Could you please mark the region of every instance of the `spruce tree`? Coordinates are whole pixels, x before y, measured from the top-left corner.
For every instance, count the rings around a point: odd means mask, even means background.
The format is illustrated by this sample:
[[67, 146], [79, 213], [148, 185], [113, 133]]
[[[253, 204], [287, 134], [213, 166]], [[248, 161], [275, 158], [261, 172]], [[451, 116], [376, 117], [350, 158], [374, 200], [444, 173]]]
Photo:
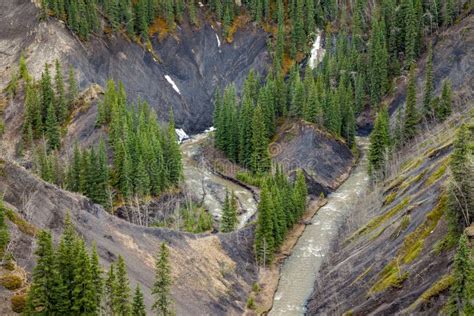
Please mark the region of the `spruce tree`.
[[264, 123], [264, 119], [262, 111], [260, 105], [255, 108], [253, 119], [252, 146], [251, 169], [254, 173], [261, 174], [266, 172], [270, 169], [271, 165], [271, 161], [269, 156], [268, 147], [268, 140], [266, 137], [266, 131]]
[[60, 134], [59, 125], [56, 116], [56, 111], [54, 107], [52, 102], [50, 102], [47, 108], [47, 114], [45, 123], [47, 142], [48, 140], [48, 149], [51, 150], [59, 149], [60, 145]]
[[143, 294], [141, 290], [139, 285], [137, 284], [135, 292], [133, 299], [132, 308], [132, 316], [146, 316], [146, 312], [144, 302]]
[[129, 283], [125, 263], [123, 257], [119, 255], [118, 260], [116, 266], [116, 286], [113, 290], [113, 308], [114, 312], [118, 315], [129, 315], [131, 312], [130, 292]]
[[159, 315], [165, 316], [173, 314], [173, 303], [171, 295], [172, 276], [171, 275], [171, 266], [169, 260], [169, 251], [167, 245], [163, 242], [160, 247], [160, 251], [157, 255], [155, 269], [155, 282], [153, 287], [152, 292], [155, 298], [152, 308]]
[[77, 82], [75, 76], [74, 68], [72, 66], [69, 68], [68, 83], [68, 95], [67, 100], [68, 98], [69, 109], [73, 108], [72, 107], [72, 103], [74, 102], [78, 95], [78, 87]]
[[452, 110], [452, 90], [450, 81], [446, 80], [443, 83], [442, 87], [441, 98], [435, 110], [436, 116], [436, 117], [439, 121], [443, 121], [451, 114]]
[[101, 304], [104, 292], [104, 286], [103, 271], [101, 266], [100, 266], [98, 253], [97, 252], [97, 248], [95, 242], [93, 244], [91, 256], [90, 260], [91, 270], [92, 283], [94, 287], [95, 299], [95, 305], [96, 311], [100, 311], [101, 308]]
[[233, 191], [231, 195], [229, 198], [229, 193], [230, 192], [226, 191], [226, 195], [223, 207], [222, 217], [221, 224], [221, 232], [225, 233], [230, 232], [234, 230], [237, 223], [237, 200]]
[[180, 148], [178, 143], [176, 139], [176, 133], [175, 128], [173, 111], [171, 109], [169, 113], [168, 131], [168, 135], [167, 139], [168, 143], [166, 148], [167, 164], [167, 168], [169, 180], [172, 184], [177, 184], [181, 180], [182, 176], [182, 160]]
[[413, 138], [416, 134], [417, 126], [419, 119], [416, 102], [416, 70], [414, 62], [410, 68], [410, 72], [408, 82], [407, 94], [405, 112], [404, 121], [403, 136], [405, 141]]
[[97, 299], [95, 285], [93, 282], [90, 260], [83, 240], [76, 240], [75, 250], [74, 269], [73, 279], [72, 302], [71, 310], [74, 314], [83, 315], [92, 315], [98, 312]]
[[260, 200], [257, 211], [258, 216], [256, 229], [255, 236], [255, 252], [257, 260], [259, 263], [264, 265], [268, 264], [272, 261], [273, 257], [274, 246], [273, 225], [272, 213], [273, 209], [272, 202], [270, 195], [269, 189], [267, 184], [264, 184], [261, 190]]
[[425, 70], [425, 80], [423, 96], [423, 114], [426, 119], [430, 120], [433, 116], [432, 102], [433, 86], [433, 79], [432, 60], [433, 56], [432, 49], [432, 44], [430, 44], [428, 48], [428, 55]]
[[115, 314], [116, 309], [114, 304], [117, 300], [116, 301], [115, 295], [117, 291], [117, 280], [115, 270], [115, 265], [112, 263], [109, 268], [104, 286], [105, 305], [106, 313], [111, 315]]
[[454, 258], [454, 266], [453, 273], [454, 281], [450, 288], [450, 295], [448, 300], [447, 309], [448, 315], [472, 315], [474, 312], [474, 306], [472, 299], [474, 296], [474, 264], [471, 256], [471, 252], [466, 234], [462, 234], [459, 239], [457, 251]]

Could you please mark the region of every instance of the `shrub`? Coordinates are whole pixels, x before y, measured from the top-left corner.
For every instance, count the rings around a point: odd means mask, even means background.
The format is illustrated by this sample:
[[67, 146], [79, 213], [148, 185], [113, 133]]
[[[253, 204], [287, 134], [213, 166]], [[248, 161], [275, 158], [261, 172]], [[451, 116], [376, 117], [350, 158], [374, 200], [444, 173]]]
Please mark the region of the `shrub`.
[[250, 296], [247, 301], [247, 308], [254, 310], [256, 308], [255, 301], [254, 297], [252, 296]]
[[0, 278], [0, 284], [9, 290], [14, 290], [19, 289], [22, 285], [23, 283], [22, 278], [17, 275], [13, 274], [8, 274], [1, 277]]
[[26, 303], [26, 295], [24, 294], [15, 294], [11, 299], [11, 307], [14, 312], [18, 313], [22, 313], [25, 307]]

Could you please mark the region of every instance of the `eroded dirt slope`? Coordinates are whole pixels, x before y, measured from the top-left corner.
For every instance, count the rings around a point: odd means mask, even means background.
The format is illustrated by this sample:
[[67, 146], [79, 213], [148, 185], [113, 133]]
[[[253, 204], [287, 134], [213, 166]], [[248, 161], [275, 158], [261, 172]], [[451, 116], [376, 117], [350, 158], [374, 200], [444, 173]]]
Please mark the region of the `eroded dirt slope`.
[[[231, 234], [195, 235], [157, 228], [147, 228], [134, 225], [111, 215], [82, 196], [64, 191], [33, 176], [17, 164], [0, 159], [0, 195], [4, 196], [6, 206], [38, 228], [51, 230], [55, 239], [61, 233], [64, 219], [68, 211], [77, 230], [86, 240], [89, 245], [95, 240], [101, 261], [106, 267], [121, 254], [125, 259], [132, 288], [138, 281], [144, 290], [146, 303], [149, 308], [152, 304], [151, 289], [154, 277], [154, 257], [161, 242], [167, 242], [170, 248], [174, 282], [173, 289], [177, 315], [201, 315], [205, 314], [220, 315], [225, 313], [240, 314], [245, 306], [246, 297], [257, 274], [252, 248], [253, 242], [253, 228], [249, 227]], [[34, 264], [34, 237], [14, 229], [13, 253], [19, 265], [30, 271]], [[8, 302], [1, 307], [8, 309]]]
[[[6, 86], [22, 52], [26, 55], [31, 74], [37, 79], [45, 63], [53, 63], [57, 58], [66, 66], [72, 65], [78, 72], [80, 86], [83, 90], [92, 83], [97, 83], [103, 86], [108, 77], [124, 83], [130, 100], [135, 100], [139, 97], [149, 102], [157, 111], [161, 119], [166, 120], [169, 107], [173, 107], [177, 125], [184, 128], [187, 133], [195, 133], [203, 130], [212, 124], [213, 106], [211, 100], [217, 85], [222, 87], [232, 82], [240, 87], [249, 70], [253, 68], [259, 73], [264, 74], [271, 59], [266, 48], [267, 36], [262, 30], [255, 30], [252, 25], [247, 25], [237, 31], [231, 44], [226, 43], [221, 33], [204, 21], [199, 29], [192, 28], [187, 22], [177, 28], [176, 33], [159, 42], [157, 35], [151, 38], [154, 55], [122, 35], [93, 36], [89, 42], [80, 42], [61, 22], [54, 19], [44, 22], [38, 21], [39, 9], [29, 0], [0, 1], [0, 89]], [[166, 74], [176, 84], [179, 94], [166, 79]]]

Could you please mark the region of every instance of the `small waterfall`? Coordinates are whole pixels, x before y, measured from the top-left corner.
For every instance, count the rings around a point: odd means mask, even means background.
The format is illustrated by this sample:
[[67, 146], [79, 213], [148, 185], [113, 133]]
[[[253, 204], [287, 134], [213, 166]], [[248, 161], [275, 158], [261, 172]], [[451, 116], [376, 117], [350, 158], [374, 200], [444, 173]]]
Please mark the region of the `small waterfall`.
[[321, 32], [318, 30], [316, 30], [316, 38], [313, 44], [313, 46], [311, 50], [311, 55], [308, 62], [309, 66], [313, 69], [321, 62], [323, 58], [325, 53], [325, 49], [321, 47]]

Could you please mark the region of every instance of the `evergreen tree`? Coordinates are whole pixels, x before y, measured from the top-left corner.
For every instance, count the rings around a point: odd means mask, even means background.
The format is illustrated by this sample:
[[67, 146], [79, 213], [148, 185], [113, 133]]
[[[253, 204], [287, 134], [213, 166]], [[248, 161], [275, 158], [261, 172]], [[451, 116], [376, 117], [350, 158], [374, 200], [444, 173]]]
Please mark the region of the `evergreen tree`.
[[226, 232], [224, 233], [230, 232], [234, 230], [238, 220], [237, 219], [237, 200], [233, 191], [231, 197], [229, 197], [229, 193], [227, 190], [223, 208], [221, 226], [221, 232]]
[[57, 59], [55, 63], [56, 70], [55, 77], [56, 99], [56, 114], [58, 121], [60, 125], [64, 124], [68, 114], [68, 109], [66, 101], [65, 91], [61, 65]]
[[60, 132], [57, 119], [56, 116], [55, 109], [52, 102], [50, 102], [47, 109], [47, 113], [45, 125], [46, 131], [46, 135], [48, 142], [48, 149], [51, 150], [59, 149], [60, 145]]
[[403, 134], [404, 140], [409, 140], [413, 138], [416, 134], [417, 126], [419, 119], [416, 102], [416, 70], [414, 62], [410, 68], [410, 73], [408, 81], [407, 95], [406, 102], [404, 121], [404, 125]]
[[95, 299], [95, 305], [96, 311], [100, 311], [102, 299], [104, 292], [104, 280], [102, 276], [103, 272], [102, 268], [99, 263], [99, 257], [97, 252], [97, 248], [95, 243], [93, 243], [92, 252], [90, 260], [91, 268], [91, 275], [92, 283], [94, 287]]
[[111, 315], [115, 314], [116, 309], [114, 303], [118, 300], [114, 297], [117, 292], [117, 280], [115, 272], [115, 265], [112, 263], [109, 268], [109, 269], [105, 283], [104, 288], [105, 303], [106, 313]]
[[74, 102], [78, 95], [78, 87], [77, 82], [75, 78], [75, 74], [74, 69], [72, 66], [69, 69], [68, 82], [68, 97], [69, 109], [73, 108], [72, 107], [72, 103]]
[[385, 35], [385, 23], [383, 17], [384, 16], [378, 17], [379, 14], [375, 14], [372, 23], [372, 32], [369, 44], [369, 53], [370, 61], [369, 68], [370, 88], [370, 93], [372, 106], [377, 106], [387, 91], [388, 85], [388, 56]]
[[406, 12], [405, 19], [406, 23], [405, 36], [405, 65], [410, 66], [414, 62], [416, 58], [417, 30], [418, 21], [415, 13], [415, 9], [412, 0], [404, 0], [408, 2], [406, 5]]
[[38, 245], [35, 254], [37, 257], [37, 263], [32, 274], [32, 282], [28, 293], [26, 307], [25, 315], [33, 315], [40, 312], [46, 315], [59, 315], [65, 312], [64, 306], [65, 300], [63, 294], [62, 279], [56, 268], [55, 257], [51, 234], [45, 231], [41, 231], [38, 235]]
[[76, 240], [75, 250], [74, 269], [73, 279], [72, 302], [71, 310], [74, 314], [83, 315], [91, 315], [98, 312], [97, 299], [91, 268], [90, 259], [86, 250], [85, 244], [83, 240]]
[[433, 116], [432, 102], [433, 86], [433, 79], [432, 60], [433, 56], [432, 49], [432, 44], [430, 44], [428, 48], [428, 55], [425, 70], [425, 81], [423, 99], [423, 111], [424, 117], [430, 120]]
[[181, 180], [182, 176], [182, 161], [181, 152], [178, 144], [176, 138], [176, 133], [175, 128], [173, 111], [171, 109], [170, 111], [168, 127], [168, 143], [166, 147], [167, 153], [166, 152], [167, 160], [167, 168], [169, 180], [171, 183], [176, 184]]
[[129, 283], [125, 263], [123, 257], [119, 255], [116, 267], [116, 286], [113, 287], [113, 299], [112, 303], [113, 305], [113, 309], [116, 315], [120, 315], [122, 316], [131, 314], [130, 292]]
[[385, 165], [389, 135], [388, 134], [388, 124], [387, 119], [388, 115], [384, 115], [383, 110], [377, 114], [375, 122], [374, 127], [370, 135], [370, 144], [368, 153], [369, 169], [369, 173], [375, 177], [380, 177], [383, 173]]
[[448, 301], [447, 309], [448, 315], [472, 315], [474, 312], [474, 306], [472, 299], [474, 296], [474, 264], [470, 253], [470, 249], [468, 245], [468, 240], [466, 234], [462, 234], [459, 239], [458, 248], [454, 260], [454, 266], [453, 273], [454, 281], [450, 288], [450, 295]]
[[133, 300], [132, 307], [132, 316], [146, 316], [146, 312], [144, 302], [143, 293], [142, 293], [139, 285], [137, 284]]
[[268, 151], [268, 140], [266, 136], [263, 114], [260, 105], [255, 108], [253, 119], [252, 145], [251, 168], [254, 173], [261, 174], [266, 172], [270, 169], [271, 163]]
[[438, 103], [435, 109], [436, 118], [441, 121], [443, 121], [451, 114], [452, 110], [452, 90], [450, 81], [446, 80], [443, 83], [442, 87], [441, 98]]
[[273, 228], [272, 211], [272, 201], [270, 197], [269, 187], [265, 183], [261, 190], [260, 201], [258, 205], [257, 215], [258, 213], [257, 225], [255, 235], [255, 251], [258, 262], [265, 265], [271, 262], [273, 258], [274, 244]]
[[165, 243], [162, 243], [160, 247], [160, 251], [156, 258], [155, 275], [155, 282], [153, 287], [152, 294], [156, 297], [152, 308], [156, 311], [157, 314], [162, 316], [171, 315], [173, 312], [171, 292], [172, 279], [171, 274], [171, 267], [169, 261], [169, 252], [168, 248]]

